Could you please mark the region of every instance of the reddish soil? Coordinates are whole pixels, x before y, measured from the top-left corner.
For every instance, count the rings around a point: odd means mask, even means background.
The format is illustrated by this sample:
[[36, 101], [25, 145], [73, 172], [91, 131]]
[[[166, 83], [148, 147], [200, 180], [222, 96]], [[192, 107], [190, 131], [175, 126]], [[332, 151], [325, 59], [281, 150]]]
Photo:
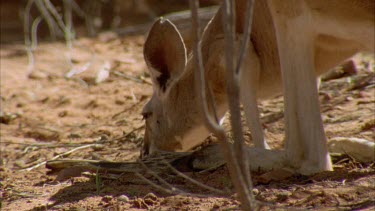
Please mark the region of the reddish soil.
[[[85, 174], [56, 182], [56, 175], [49, 175], [44, 165], [30, 170], [26, 169], [77, 147], [84, 147], [63, 157], [67, 159], [83, 159], [117, 161], [132, 161], [138, 158], [143, 136], [143, 122], [140, 113], [143, 106], [152, 93], [152, 88], [142, 54], [143, 36], [122, 38], [109, 34], [102, 34], [96, 38], [82, 38], [76, 41], [70, 55], [73, 60], [73, 66], [82, 68], [87, 62], [92, 63], [87, 70], [70, 78], [64, 77], [72, 68], [66, 59], [69, 51], [64, 43], [41, 43], [34, 53], [35, 60], [32, 74], [28, 72], [28, 58], [23, 45], [2, 45], [0, 50], [1, 60], [1, 140], [0, 192], [2, 200], [0, 206], [2, 210], [202, 210], [218, 210], [239, 209], [228, 173], [225, 166], [208, 172], [186, 172], [187, 175], [209, 186], [226, 191], [224, 194], [216, 194], [173, 174], [161, 175], [165, 180], [186, 194], [168, 194], [154, 187], [135, 175], [126, 174], [116, 178], [106, 175]], [[283, 178], [282, 172], [273, 172], [277, 181], [268, 181], [269, 175], [261, 172], [253, 172], [254, 192], [257, 200], [265, 204], [264, 210], [273, 209], [277, 207], [323, 210], [373, 210], [375, 201], [375, 163], [366, 164], [357, 162], [346, 156], [335, 158], [335, 171], [309, 176], [294, 175]], [[375, 109], [374, 62], [373, 55], [358, 55], [354, 60], [358, 71], [354, 75], [340, 77], [322, 83], [320, 97], [327, 136], [330, 138], [339, 136], [363, 138], [374, 142], [375, 120], [374, 115]], [[281, 147], [284, 133], [283, 118], [268, 118], [264, 117], [267, 138], [272, 147]], [[282, 108], [282, 101], [280, 97], [260, 103], [263, 116], [277, 117]], [[95, 83], [97, 73], [107, 61], [111, 65], [109, 77], [101, 83]], [[165, 185], [153, 179], [155, 184]]]

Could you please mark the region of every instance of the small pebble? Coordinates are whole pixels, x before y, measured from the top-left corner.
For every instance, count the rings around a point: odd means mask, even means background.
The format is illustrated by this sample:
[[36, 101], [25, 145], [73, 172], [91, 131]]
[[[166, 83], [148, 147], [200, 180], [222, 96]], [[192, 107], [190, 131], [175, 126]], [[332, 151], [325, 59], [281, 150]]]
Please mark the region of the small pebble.
[[344, 99], [347, 101], [352, 101], [353, 99], [354, 98], [349, 96]]
[[10, 124], [12, 121], [20, 116], [19, 114], [7, 112], [0, 112], [0, 123], [5, 124]]
[[146, 199], [151, 199], [155, 201], [155, 199], [156, 201], [158, 197], [153, 193], [149, 193], [143, 198]]
[[36, 79], [34, 80], [40, 79], [44, 79], [48, 77], [49, 76], [45, 73], [36, 71], [33, 71], [32, 73], [27, 76], [31, 79]]
[[68, 111], [61, 111], [63, 112], [59, 112], [58, 115], [60, 117], [64, 117], [68, 115]]
[[130, 200], [128, 196], [124, 195], [120, 195], [117, 199], [118, 201], [127, 202]]

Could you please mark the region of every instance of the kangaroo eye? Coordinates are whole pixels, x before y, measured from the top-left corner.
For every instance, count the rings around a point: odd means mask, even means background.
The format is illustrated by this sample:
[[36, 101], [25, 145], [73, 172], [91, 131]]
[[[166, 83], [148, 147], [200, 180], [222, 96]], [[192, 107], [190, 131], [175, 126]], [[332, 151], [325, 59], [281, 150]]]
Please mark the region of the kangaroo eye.
[[142, 112], [142, 114], [141, 114], [143, 118], [141, 119], [145, 120], [151, 116], [152, 114], [152, 112]]

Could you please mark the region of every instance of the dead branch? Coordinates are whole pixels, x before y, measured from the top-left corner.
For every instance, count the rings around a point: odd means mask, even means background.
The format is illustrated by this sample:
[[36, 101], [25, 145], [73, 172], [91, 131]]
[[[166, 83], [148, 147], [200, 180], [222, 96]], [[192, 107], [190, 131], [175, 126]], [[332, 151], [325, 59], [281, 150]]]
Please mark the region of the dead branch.
[[150, 85], [152, 85], [152, 83], [146, 80], [141, 78], [137, 78], [129, 75], [127, 75], [118, 71], [112, 71], [114, 75], [115, 73], [115, 75], [132, 81], [143, 84], [144, 83]]
[[79, 17], [84, 19], [85, 17], [85, 13], [75, 1], [71, 1], [71, 5], [72, 9]]
[[[247, 49], [246, 46], [242, 46], [242, 51], [237, 64], [237, 70], [234, 69], [234, 61], [235, 31], [236, 33], [235, 24], [235, 6], [233, 1], [225, 0], [223, 6], [223, 20], [222, 20], [224, 31], [225, 50], [226, 54], [225, 56], [226, 60], [226, 76], [227, 80], [226, 87], [230, 114], [230, 120], [232, 127], [232, 132], [234, 140], [234, 152], [243, 178], [245, 183], [242, 188], [243, 194], [241, 201], [243, 205], [244, 210], [252, 210], [254, 205], [254, 201], [252, 193], [248, 188], [252, 189], [251, 179], [250, 175], [248, 159], [244, 147], [244, 138], [243, 134], [240, 108], [239, 85], [239, 71]], [[247, 10], [247, 18], [245, 26], [245, 29], [248, 35], [250, 34], [250, 23], [252, 4], [250, 0], [249, 0]], [[243, 44], [247, 43], [246, 40], [250, 37], [243, 37]]]
[[34, 57], [32, 52], [33, 50], [31, 46], [32, 44], [30, 36], [30, 28], [29, 30], [30, 22], [30, 14], [31, 8], [34, 3], [34, 0], [29, 0], [26, 5], [23, 19], [24, 17], [24, 26], [23, 24], [24, 32], [25, 46], [26, 53], [27, 51], [28, 60], [27, 75], [30, 75], [34, 69], [35, 63]]
[[72, 41], [74, 38], [72, 16], [72, 4], [73, 0], [65, 0], [63, 1], [64, 5], [64, 18], [65, 22], [64, 35], [67, 45], [67, 46], [70, 50], [72, 47]]
[[169, 163], [164, 161], [164, 164], [168, 166], [173, 172], [174, 173], [190, 182], [200, 187], [219, 194], [223, 194], [226, 193], [222, 191], [215, 188], [213, 188], [202, 183], [190, 177], [179, 171]]
[[169, 194], [179, 194], [177, 193], [176, 192], [169, 189], [165, 188], [162, 186], [158, 185], [154, 182], [148, 179], [141, 174], [137, 172], [134, 174], [139, 177], [141, 179], [148, 183], [150, 185], [157, 189]]
[[63, 32], [66, 43], [69, 49], [72, 47], [72, 43], [71, 43], [74, 36], [73, 37], [72, 26], [72, 9], [71, 5], [73, 1], [69, 0], [65, 0], [63, 1], [64, 9], [64, 16], [65, 24], [62, 17], [58, 13], [55, 7], [50, 1], [51, 0], [43, 0], [44, 4], [48, 11], [55, 20], [57, 25]]
[[61, 30], [65, 31], [66, 26], [65, 25], [63, 21], [61, 16], [58, 13], [56, 9], [52, 3], [51, 4], [50, 0], [43, 0], [43, 3], [46, 8], [51, 15], [51, 19], [53, 17], [56, 21], [56, 23]]
[[240, 48], [240, 53], [237, 62], [235, 72], [237, 77], [240, 72], [241, 65], [243, 62], [244, 58], [245, 58], [249, 43], [250, 39], [249, 39], [251, 32], [252, 21], [253, 11], [253, 0], [249, 0], [247, 5], [246, 12], [244, 29], [244, 33], [242, 36], [242, 38]]
[[[46, 164], [46, 168], [50, 169], [53, 171], [58, 171], [66, 168], [75, 167], [81, 167], [90, 171], [92, 170], [97, 171], [97, 170], [112, 173], [129, 173], [144, 172], [145, 170], [143, 166], [138, 162], [112, 162], [108, 161], [86, 160], [54, 160], [50, 159]], [[165, 152], [166, 153], [159, 152], [161, 153], [149, 156], [142, 161], [145, 165], [153, 171], [157, 173], [161, 173], [166, 172], [169, 168], [162, 162], [172, 163], [175, 165], [179, 165], [180, 163], [175, 161], [182, 159], [187, 158], [193, 154], [192, 152], [175, 152], [177, 153]]]
[[31, 36], [31, 41], [30, 43], [30, 38], [25, 38], [26, 45], [26, 49], [28, 57], [28, 62], [29, 60], [27, 71], [27, 76], [29, 77], [33, 71], [34, 70], [35, 62], [33, 51], [36, 49], [37, 45], [37, 29], [42, 19], [41, 18], [40, 16], [33, 21], [31, 29], [31, 35], [27, 35], [27, 36]]
[[147, 173], [149, 173], [154, 177], [160, 182], [169, 188], [172, 192], [177, 193], [183, 193], [185, 192], [181, 190], [176, 188], [167, 182], [162, 178], [154, 171], [152, 170], [146, 165], [145, 164], [142, 160], [138, 160], [138, 163], [145, 169]]
[[[63, 153], [59, 154], [51, 159], [50, 158], [50, 162], [52, 160], [56, 160], [63, 157], [68, 155], [76, 151], [81, 150], [87, 148], [94, 147], [92, 146], [96, 146], [99, 144], [89, 144], [87, 145], [81, 146], [68, 151]], [[22, 171], [29, 171], [39, 167], [43, 165], [47, 164], [47, 161], [42, 161], [44, 162], [41, 162], [35, 165], [21, 170]]]
[[33, 21], [31, 29], [31, 39], [32, 41], [30, 47], [33, 52], [37, 47], [38, 43], [37, 38], [37, 30], [40, 23], [42, 19], [40, 16], [38, 17]]
[[196, 194], [184, 192], [180, 190], [173, 187], [173, 189], [164, 188], [163, 186], [159, 185], [158, 185], [154, 182], [144, 176], [138, 172], [137, 172], [134, 174], [144, 181], [155, 188], [168, 194], [175, 194], [183, 196], [188, 196], [203, 197], [207, 197], [204, 195], [200, 194]]
[[[248, 159], [245, 151], [244, 137], [242, 128], [239, 91], [239, 77], [241, 66], [246, 55], [251, 30], [252, 12], [253, 5], [252, 0], [248, 0], [247, 3], [246, 13], [244, 29], [245, 33], [242, 38], [238, 60], [236, 65], [233, 63], [235, 59], [232, 55], [235, 55], [234, 49], [235, 43], [235, 13], [233, 1], [224, 1], [224, 6], [223, 25], [225, 35], [224, 37], [225, 41], [227, 78], [227, 93], [229, 105], [231, 123], [234, 140], [235, 153], [244, 177], [248, 187], [252, 188]], [[237, 67], [234, 70], [234, 64]]]
[[[178, 162], [181, 160], [189, 160], [194, 157], [194, 153], [188, 152], [189, 153], [183, 152], [176, 153], [166, 152], [151, 156], [135, 162], [114, 162], [108, 161], [86, 160], [51, 160], [46, 163], [46, 168], [50, 169], [53, 172], [57, 172], [63, 169], [78, 168], [82, 171], [88, 171], [94, 173], [102, 173], [120, 175], [127, 173], [133, 174], [139, 177], [147, 183], [160, 190], [170, 194], [176, 194], [190, 196], [205, 196], [205, 195], [186, 192], [173, 186], [162, 178], [159, 174], [164, 174], [167, 172], [175, 173], [179, 176], [200, 187], [221, 195], [225, 195], [225, 192], [216, 189], [203, 184], [185, 175], [177, 170], [177, 166], [186, 165], [183, 169], [190, 165], [185, 162]], [[148, 173], [159, 181], [163, 185], [158, 185], [154, 182], [144, 177], [144, 173]], [[111, 177], [117, 179], [118, 177]]]
[[[252, 210], [253, 206], [252, 205], [253, 200], [252, 193], [248, 190], [249, 184], [250, 186], [249, 178], [245, 178], [245, 175], [249, 175], [249, 173], [243, 173], [235, 156], [232, 148], [228, 142], [224, 131], [217, 122], [213, 120], [209, 113], [206, 98], [206, 93], [203, 62], [202, 63], [201, 47], [199, 42], [200, 38], [197, 10], [199, 6], [199, 2], [196, 0], [190, 0], [190, 6], [192, 13], [192, 23], [193, 57], [196, 66], [194, 74], [197, 76], [195, 80], [195, 85], [199, 100], [201, 109], [204, 115], [204, 121], [209, 130], [215, 134], [221, 142], [223, 154], [226, 160], [233, 183], [239, 195], [242, 207], [245, 210]], [[227, 7], [233, 4], [229, 1], [224, 1], [224, 11], [229, 11], [229, 15], [231, 12]], [[232, 70], [231, 74], [234, 74], [233, 67], [230, 63], [231, 60], [233, 63], [233, 58], [227, 59], [227, 66], [231, 66], [228, 71]], [[227, 23], [223, 25], [232, 25], [230, 27], [234, 27], [233, 22], [230, 24]], [[212, 104], [214, 117], [216, 112]], [[233, 46], [233, 41], [229, 43], [232, 44], [231, 49]], [[233, 34], [233, 30], [231, 37], [234, 39]], [[241, 136], [242, 132], [237, 135]], [[236, 85], [232, 83], [231, 86]]]
[[35, 0], [35, 3], [43, 18], [46, 22], [49, 29], [52, 40], [56, 40], [56, 38], [62, 34], [61, 30], [57, 27], [57, 25], [56, 21], [55, 21], [42, 0]]
[[30, 147], [43, 148], [65, 148], [78, 147], [83, 145], [87, 145], [87, 142], [86, 144], [82, 143], [64, 143], [60, 144], [50, 143], [28, 143], [9, 141], [0, 141], [0, 145], [5, 144], [12, 144], [17, 145]]
[[[70, 71], [66, 75], [66, 77], [69, 78], [75, 74], [85, 71], [86, 69], [90, 67], [95, 58], [95, 54], [90, 49], [92, 56], [91, 60], [81, 67], [74, 67], [71, 56], [71, 52], [73, 45], [73, 41], [75, 36], [73, 26], [73, 9], [81, 17], [83, 12], [79, 7], [74, 0], [63, 0], [63, 15], [59, 14], [58, 10], [56, 8], [50, 0], [28, 0], [25, 8], [24, 17], [24, 33], [26, 50], [28, 57], [29, 63], [28, 61], [27, 75], [31, 74], [33, 70], [35, 65], [35, 61], [33, 53], [37, 46], [37, 29], [39, 24], [43, 19], [47, 24], [51, 37], [54, 41], [58, 37], [63, 37], [67, 46], [68, 50], [65, 54], [65, 56], [70, 67]], [[31, 24], [30, 15], [31, 9], [34, 4], [42, 16], [37, 18]], [[31, 26], [31, 34], [30, 31], [30, 24]]]
[[119, 138], [120, 139], [126, 138], [133, 133], [142, 129], [144, 129], [145, 125], [142, 125], [134, 129], [129, 132], [128, 132]]

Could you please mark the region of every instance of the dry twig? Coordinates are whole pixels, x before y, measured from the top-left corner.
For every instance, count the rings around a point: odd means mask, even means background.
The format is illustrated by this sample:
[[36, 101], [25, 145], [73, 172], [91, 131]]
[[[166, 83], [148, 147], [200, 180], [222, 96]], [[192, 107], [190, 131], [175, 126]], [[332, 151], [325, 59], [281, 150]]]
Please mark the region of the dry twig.
[[46, 7], [43, 1], [41, 0], [35, 0], [35, 3], [43, 18], [46, 22], [48, 26], [51, 38], [55, 41], [57, 37], [62, 35], [62, 31], [57, 27], [57, 24], [53, 17]]
[[30, 23], [30, 14], [31, 8], [34, 3], [34, 0], [29, 0], [26, 5], [25, 7], [24, 16], [24, 21], [23, 19], [24, 25], [23, 24], [24, 31], [25, 47], [26, 53], [27, 51], [28, 60], [27, 75], [30, 75], [34, 69], [35, 61], [32, 51], [33, 51], [31, 38], [30, 35], [30, 27], [29, 29]]
[[113, 73], [117, 76], [122, 77], [129, 80], [139, 83], [143, 84], [144, 83], [150, 85], [152, 85], [152, 83], [146, 80], [141, 78], [137, 78], [129, 75], [127, 75], [118, 71], [113, 71]]
[[169, 190], [170, 190], [175, 193], [183, 193], [185, 192], [181, 190], [176, 188], [167, 182], [162, 178], [155, 172], [152, 170], [146, 165], [145, 164], [142, 160], [138, 160], [138, 163], [145, 169], [147, 173], [149, 173], [154, 177], [160, 182], [169, 188]]
[[[200, 106], [204, 115], [204, 121], [209, 130], [215, 134], [221, 142], [222, 151], [226, 160], [233, 183], [237, 191], [244, 210], [252, 210], [253, 206], [253, 198], [252, 193], [248, 189], [250, 184], [249, 179], [245, 177], [250, 173], [244, 173], [245, 169], [241, 169], [240, 166], [232, 148], [228, 141], [224, 131], [220, 126], [209, 114], [206, 96], [206, 92], [204, 74], [204, 70], [201, 52], [199, 33], [199, 25], [197, 11], [200, 3], [196, 0], [190, 0], [190, 6], [192, 13], [192, 27], [193, 49], [193, 58], [196, 66], [194, 74], [197, 76], [195, 82], [196, 91], [198, 95]], [[227, 57], [227, 67], [229, 67], [228, 71], [231, 71], [231, 74], [234, 74], [233, 65], [229, 62], [233, 62], [233, 58]], [[229, 1], [225, 1], [223, 10], [229, 12], [230, 15], [231, 11], [227, 8], [231, 8], [233, 2]], [[224, 24], [225, 25], [234, 28], [233, 20], [232, 22]], [[236, 85], [234, 82], [229, 82], [228, 86], [238, 86], [238, 80]], [[213, 109], [214, 116], [216, 116], [215, 106], [210, 102]], [[231, 36], [229, 30], [225, 37], [232, 36], [233, 40], [233, 31]], [[231, 50], [233, 46], [233, 42], [225, 42], [230, 45]], [[242, 132], [238, 132], [236, 136], [241, 136]], [[233, 56], [233, 50], [232, 50], [228, 55]], [[230, 107], [235, 106], [236, 101]], [[238, 116], [233, 117], [238, 119]], [[234, 111], [232, 107], [231, 112]], [[242, 154], [239, 155], [243, 158]], [[251, 8], [251, 4], [250, 6], [247, 8]]]
[[[68, 151], [57, 155], [51, 159], [49, 161], [56, 160], [63, 157], [68, 155], [76, 151], [81, 150], [83, 149], [92, 147], [97, 145], [99, 144], [89, 144], [87, 145], [81, 146]], [[44, 161], [42, 162], [41, 162], [35, 165], [21, 170], [22, 171], [30, 171], [41, 166], [46, 164], [47, 162], [48, 161]]]
[[164, 161], [163, 163], [169, 167], [174, 173], [190, 182], [200, 187], [208, 190], [212, 192], [220, 194], [224, 194], [226, 192], [211, 187], [204, 184], [188, 176], [179, 171], [169, 163]]
[[139, 177], [141, 179], [148, 183], [150, 185], [157, 189], [167, 193], [170, 194], [178, 194], [180, 193], [176, 193], [176, 192], [169, 189], [165, 188], [162, 186], [158, 185], [154, 182], [145, 177], [141, 174], [138, 172], [136, 172], [135, 175]]

